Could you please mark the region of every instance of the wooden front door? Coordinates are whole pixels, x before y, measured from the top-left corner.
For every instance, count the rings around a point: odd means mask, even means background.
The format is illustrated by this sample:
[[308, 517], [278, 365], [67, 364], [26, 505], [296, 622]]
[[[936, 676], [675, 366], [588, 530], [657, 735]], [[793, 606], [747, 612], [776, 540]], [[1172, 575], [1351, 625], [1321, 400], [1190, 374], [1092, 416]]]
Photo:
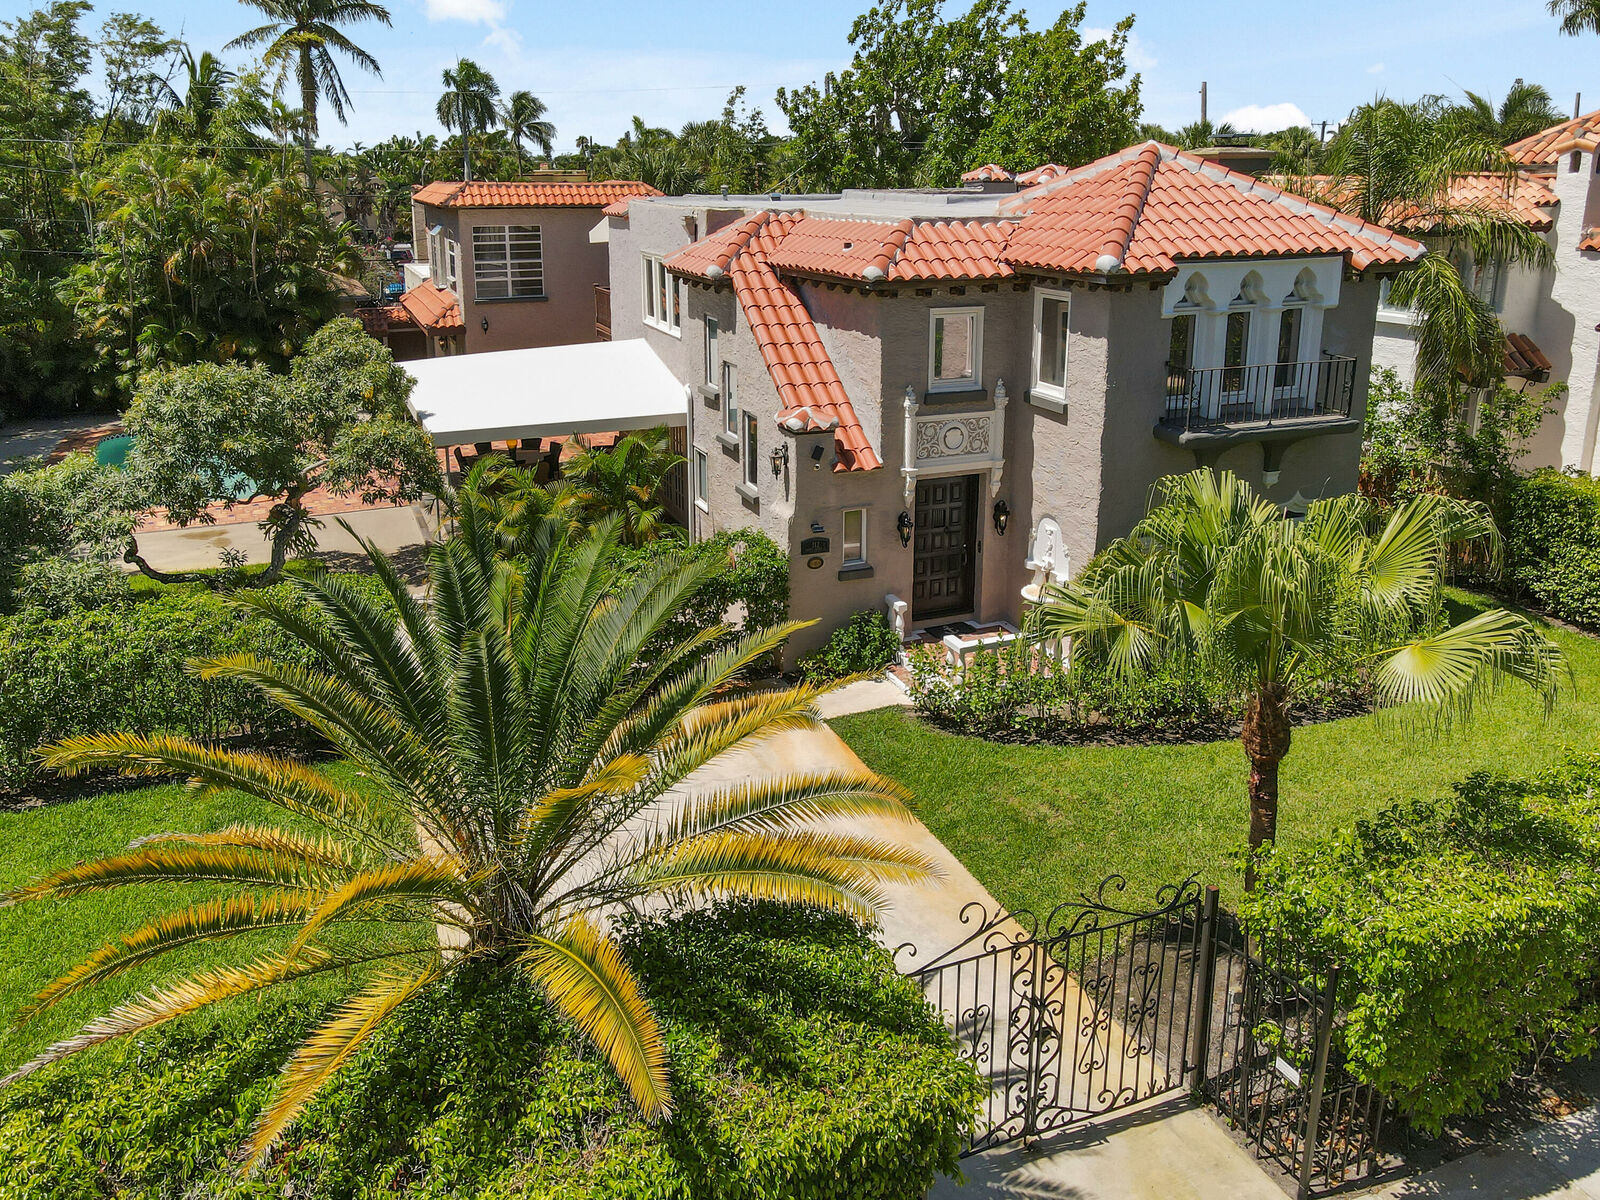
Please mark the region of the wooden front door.
[[969, 475], [922, 480], [917, 483], [914, 534], [914, 570], [912, 618], [919, 621], [971, 612], [974, 606], [977, 507], [979, 476]]

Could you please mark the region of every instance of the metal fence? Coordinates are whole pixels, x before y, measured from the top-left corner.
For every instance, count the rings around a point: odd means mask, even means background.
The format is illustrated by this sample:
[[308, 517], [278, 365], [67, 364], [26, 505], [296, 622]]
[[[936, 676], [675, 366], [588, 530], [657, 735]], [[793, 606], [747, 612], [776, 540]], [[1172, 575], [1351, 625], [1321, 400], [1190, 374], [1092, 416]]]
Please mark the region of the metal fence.
[[1222, 426], [1332, 416], [1352, 415], [1356, 360], [1348, 356], [1324, 354], [1319, 360], [1202, 368], [1168, 363], [1163, 423], [1190, 431]]

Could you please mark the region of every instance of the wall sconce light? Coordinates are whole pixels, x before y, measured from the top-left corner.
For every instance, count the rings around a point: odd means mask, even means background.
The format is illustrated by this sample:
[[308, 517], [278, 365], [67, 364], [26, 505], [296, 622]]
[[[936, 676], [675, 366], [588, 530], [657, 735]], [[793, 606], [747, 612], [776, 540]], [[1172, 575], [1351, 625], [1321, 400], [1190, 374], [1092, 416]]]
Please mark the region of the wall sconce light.
[[813, 463], [813, 470], [820, 470], [822, 460], [825, 453], [823, 446], [819, 443], [813, 445], [810, 452], [810, 457]]
[[483, 332], [487, 333], [489, 329], [489, 321], [486, 316], [481, 319], [480, 326]]
[[898, 516], [896, 526], [903, 549], [910, 546], [914, 525], [909, 512], [902, 510]]
[[825, 526], [821, 521], [811, 521], [810, 529], [813, 534], [820, 535], [825, 532]]
[[769, 456], [774, 476], [779, 476], [784, 468], [789, 462], [789, 446], [787, 441], [773, 447]]
[[1002, 499], [996, 502], [992, 511], [992, 519], [994, 527], [998, 536], [1004, 536], [1009, 521], [1010, 511], [1008, 504]]

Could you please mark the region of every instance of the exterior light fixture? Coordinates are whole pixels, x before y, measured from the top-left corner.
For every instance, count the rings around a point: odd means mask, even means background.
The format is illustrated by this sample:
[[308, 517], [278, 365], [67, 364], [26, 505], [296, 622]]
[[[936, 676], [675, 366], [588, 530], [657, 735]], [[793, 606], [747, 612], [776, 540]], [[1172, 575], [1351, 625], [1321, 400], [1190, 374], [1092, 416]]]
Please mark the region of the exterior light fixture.
[[489, 321], [486, 316], [481, 319], [480, 326], [483, 332], [487, 333], [489, 329]]
[[992, 519], [995, 530], [998, 536], [1004, 536], [1009, 521], [1010, 511], [1008, 504], [1002, 499], [996, 502], [992, 511]]
[[785, 442], [773, 447], [769, 456], [774, 476], [779, 476], [789, 461], [789, 444]]
[[908, 511], [902, 510], [898, 516], [896, 526], [903, 549], [910, 546], [914, 524]]

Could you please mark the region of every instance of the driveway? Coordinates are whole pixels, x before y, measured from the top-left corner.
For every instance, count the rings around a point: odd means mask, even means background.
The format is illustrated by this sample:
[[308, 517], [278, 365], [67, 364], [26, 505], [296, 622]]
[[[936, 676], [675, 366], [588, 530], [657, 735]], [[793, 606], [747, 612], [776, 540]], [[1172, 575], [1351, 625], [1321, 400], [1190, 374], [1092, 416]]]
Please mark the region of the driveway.
[[[264, 563], [270, 560], [270, 544], [253, 521], [162, 529], [138, 534], [139, 551], [152, 567], [171, 573], [221, 567], [225, 551], [238, 552], [246, 563]], [[323, 518], [323, 526], [317, 530], [318, 556], [333, 566], [350, 566], [366, 559], [359, 543], [338, 522], [347, 521], [354, 533], [377, 543], [380, 549], [391, 555], [425, 544], [429, 539], [428, 517], [416, 506], [358, 509]]]

